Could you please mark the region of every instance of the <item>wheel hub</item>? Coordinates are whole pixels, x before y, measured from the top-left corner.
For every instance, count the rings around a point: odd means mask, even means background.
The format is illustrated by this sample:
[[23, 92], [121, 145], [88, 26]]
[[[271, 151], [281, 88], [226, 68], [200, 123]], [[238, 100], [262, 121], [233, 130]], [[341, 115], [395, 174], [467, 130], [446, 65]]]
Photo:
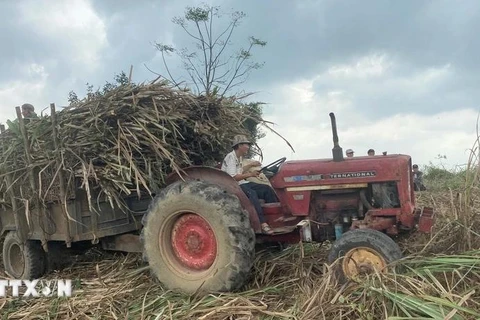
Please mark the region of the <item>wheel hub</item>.
[[208, 269], [212, 265], [216, 258], [217, 251], [217, 247], [215, 235], [211, 227], [208, 222], [197, 214], [187, 213], [178, 218], [173, 225], [171, 240], [174, 255], [183, 266], [199, 271]]
[[387, 265], [387, 263], [381, 254], [375, 250], [370, 248], [364, 247], [358, 247], [348, 251], [345, 255], [343, 259], [342, 266], [344, 274], [348, 277], [352, 279], [359, 276], [367, 274], [371, 274], [375, 272], [383, 272]]
[[10, 266], [11, 272], [16, 273], [12, 275], [17, 278], [21, 277], [23, 273], [25, 265], [25, 263], [23, 255], [23, 249], [17, 244], [12, 244], [9, 250], [9, 255], [8, 259]]

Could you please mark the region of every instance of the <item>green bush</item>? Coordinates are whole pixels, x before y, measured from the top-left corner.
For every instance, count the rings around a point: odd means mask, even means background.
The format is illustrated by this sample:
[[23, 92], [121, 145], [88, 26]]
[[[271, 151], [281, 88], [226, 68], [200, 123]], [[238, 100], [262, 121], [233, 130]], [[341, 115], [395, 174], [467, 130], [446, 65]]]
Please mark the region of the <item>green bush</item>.
[[451, 190], [463, 190], [465, 187], [466, 178], [469, 171], [466, 169], [450, 170], [431, 164], [426, 166], [425, 166], [423, 170], [424, 174], [424, 182], [428, 190], [436, 191], [453, 189]]

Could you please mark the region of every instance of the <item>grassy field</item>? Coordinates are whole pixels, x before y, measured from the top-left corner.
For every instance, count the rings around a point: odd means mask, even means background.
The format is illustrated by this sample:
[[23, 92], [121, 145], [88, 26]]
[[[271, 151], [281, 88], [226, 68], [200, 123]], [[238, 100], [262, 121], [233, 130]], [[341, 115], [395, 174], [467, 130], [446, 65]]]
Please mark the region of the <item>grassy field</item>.
[[[106, 253], [94, 248], [80, 258], [72, 266], [47, 276], [53, 279], [75, 279], [74, 297], [62, 298], [0, 299], [1, 319], [480, 319], [480, 257], [479, 216], [480, 202], [477, 166], [472, 165], [460, 173], [446, 174], [439, 176], [426, 172], [427, 191], [417, 193], [417, 204], [433, 206], [439, 216], [432, 235], [418, 234], [402, 236], [397, 239], [406, 257], [399, 265], [402, 272], [374, 275], [362, 283], [350, 283], [339, 287], [332, 276], [331, 267], [325, 264], [329, 243], [318, 245], [296, 245], [284, 249], [272, 248], [258, 252], [251, 278], [241, 292], [200, 296], [185, 296], [164, 289], [150, 275], [139, 254]], [[6, 277], [0, 269], [0, 278]]]

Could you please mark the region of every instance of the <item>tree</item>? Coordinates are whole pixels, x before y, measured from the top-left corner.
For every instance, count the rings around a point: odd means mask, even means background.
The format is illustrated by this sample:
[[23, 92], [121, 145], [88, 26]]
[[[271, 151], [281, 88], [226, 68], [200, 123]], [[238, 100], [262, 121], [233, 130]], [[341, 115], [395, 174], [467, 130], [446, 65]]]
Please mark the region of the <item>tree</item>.
[[[254, 119], [262, 117], [262, 105], [265, 103], [259, 102], [252, 102], [248, 103], [239, 103], [239, 107], [244, 108], [248, 114], [252, 114], [252, 118], [248, 118], [243, 122], [243, 126], [250, 134], [252, 142], [255, 142], [264, 137], [265, 137], [265, 133], [259, 129], [258, 125], [258, 121]], [[251, 157], [257, 154], [263, 159], [263, 155], [261, 149], [260, 150], [256, 144], [254, 147], [249, 150], [248, 157]]]
[[[249, 118], [244, 121], [243, 125], [251, 134], [253, 140], [255, 141], [264, 137], [265, 133], [260, 130], [259, 130], [257, 121], [251, 118]], [[254, 118], [260, 118], [262, 114], [262, 105], [265, 103], [259, 102], [249, 102], [251, 103], [246, 103], [242, 104], [242, 107], [246, 109], [248, 113], [252, 114]]]
[[155, 47], [161, 52], [163, 63], [170, 79], [175, 85], [179, 85], [178, 77], [173, 76], [166, 61], [166, 55], [175, 54], [181, 59], [183, 68], [187, 73], [190, 80], [188, 84], [195, 92], [199, 94], [223, 96], [246, 81], [251, 71], [261, 68], [265, 64], [252, 61], [252, 50], [257, 47], [264, 47], [267, 43], [253, 36], [249, 36], [247, 46], [232, 51], [228, 50], [232, 43], [234, 32], [245, 17], [245, 13], [238, 11], [229, 14], [229, 20], [226, 27], [222, 28], [217, 32], [217, 27], [222, 17], [219, 7], [205, 5], [201, 7], [187, 7], [183, 17], [174, 17], [172, 22], [181, 27], [194, 42], [194, 47], [177, 49], [170, 45], [161, 43], [155, 43]]

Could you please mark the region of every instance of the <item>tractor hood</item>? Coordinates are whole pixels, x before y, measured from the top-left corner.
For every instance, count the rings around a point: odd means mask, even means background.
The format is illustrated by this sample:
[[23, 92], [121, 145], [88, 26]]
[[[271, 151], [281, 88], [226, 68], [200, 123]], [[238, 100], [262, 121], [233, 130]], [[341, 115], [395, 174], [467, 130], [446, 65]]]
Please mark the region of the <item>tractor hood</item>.
[[292, 161], [288, 161], [281, 165], [280, 169], [276, 175], [271, 179], [272, 185], [276, 188], [280, 188], [319, 185], [352, 184], [398, 180], [402, 177], [410, 176], [411, 164], [411, 157], [407, 155], [398, 155], [376, 156], [371, 156], [347, 158], [339, 162], [332, 159], [319, 159]]

